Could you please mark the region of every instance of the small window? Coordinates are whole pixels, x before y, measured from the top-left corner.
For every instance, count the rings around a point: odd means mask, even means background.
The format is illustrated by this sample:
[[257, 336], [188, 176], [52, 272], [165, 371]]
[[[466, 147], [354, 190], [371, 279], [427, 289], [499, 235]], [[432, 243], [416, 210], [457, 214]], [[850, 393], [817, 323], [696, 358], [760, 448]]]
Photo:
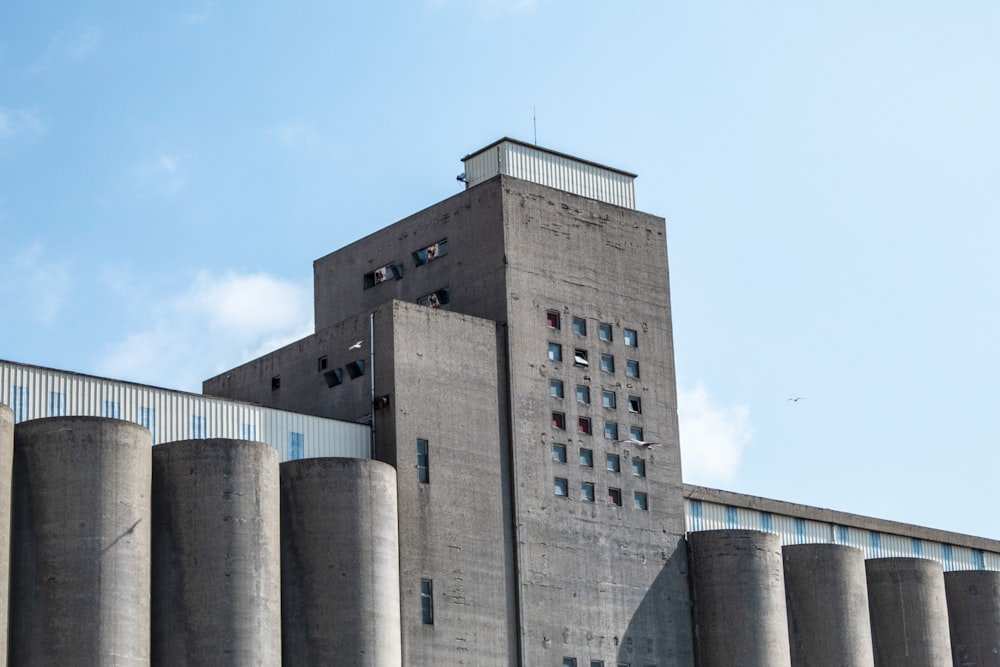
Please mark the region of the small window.
[[564, 657], [563, 660], [562, 667], [577, 667], [577, 662], [576, 658], [568, 657]]
[[606, 470], [613, 472], [620, 472], [620, 455], [610, 453], [606, 455]]
[[589, 367], [588, 352], [583, 349], [575, 349], [574, 354], [574, 365], [580, 367]]
[[604, 661], [600, 660], [591, 660], [590, 663], [590, 667], [604, 667]]
[[600, 367], [602, 371], [606, 372], [613, 373], [615, 369], [614, 356], [609, 354], [601, 354], [600, 359]]
[[317, 368], [318, 372], [322, 372], [328, 369], [328, 357], [324, 355], [318, 358], [317, 363]]
[[420, 597], [421, 601], [421, 612], [423, 624], [433, 624], [433, 587], [432, 580], [428, 579], [421, 579]]
[[561, 463], [567, 463], [567, 450], [565, 444], [557, 443], [552, 444], [552, 455], [553, 461]]
[[551, 424], [553, 428], [561, 430], [565, 430], [566, 426], [565, 419], [565, 414], [561, 412], [552, 412]]
[[645, 461], [640, 458], [633, 458], [631, 461], [632, 475], [640, 477], [646, 477], [646, 472]]
[[585, 336], [587, 335], [587, 328], [586, 319], [578, 317], [573, 317], [572, 326], [574, 334]]
[[590, 404], [590, 388], [585, 385], [577, 385], [576, 390], [576, 397], [578, 402], [586, 404]]
[[634, 348], [638, 346], [637, 339], [637, 331], [629, 329], [625, 329], [623, 335], [625, 346]]
[[585, 448], [581, 448], [579, 452], [579, 462], [581, 466], [593, 468], [593, 450]]
[[646, 511], [648, 508], [648, 503], [647, 494], [644, 492], [635, 491], [634, 494], [634, 508], [640, 510]]
[[554, 494], [557, 496], [568, 497], [568, 481], [564, 478], [560, 478], [556, 477], [554, 480]]
[[616, 488], [609, 488], [608, 490], [607, 501], [609, 505], [622, 506], [622, 497], [621, 490]]
[[593, 482], [583, 482], [581, 485], [580, 499], [585, 502], [594, 502], [595, 498], [595, 488]]
[[343, 381], [343, 370], [339, 368], [326, 371], [323, 373], [324, 379], [328, 387], [332, 387], [340, 385]]
[[423, 439], [417, 439], [417, 462], [418, 482], [423, 483], [429, 483], [429, 444], [427, 440]]
[[612, 422], [605, 422], [604, 427], [604, 437], [607, 439], [617, 441], [619, 437], [618, 423]]
[[578, 432], [585, 434], [592, 434], [592, 428], [591, 419], [588, 417], [578, 417]]
[[380, 284], [389, 280], [397, 280], [403, 278], [403, 268], [402, 264], [390, 263], [364, 275], [364, 288], [368, 289]]
[[556, 379], [551, 379], [549, 383], [551, 396], [560, 399], [564, 397], [564, 392], [563, 381]]
[[643, 436], [644, 432], [642, 427], [634, 426], [630, 426], [629, 433], [630, 439], [639, 442], [643, 442], [644, 440]]
[[602, 390], [602, 401], [603, 407], [611, 409], [616, 409], [616, 395], [614, 391], [610, 390]]
[[552, 329], [559, 330], [560, 328], [560, 314], [555, 311], [547, 311], [546, 318], [547, 326]]
[[446, 305], [450, 303], [450, 288], [443, 288], [419, 298], [415, 301], [419, 305], [436, 309]]
[[609, 323], [599, 323], [599, 338], [601, 341], [610, 342], [613, 340], [612, 325]]
[[640, 377], [639, 368], [639, 362], [632, 360], [627, 360], [626, 365], [626, 375], [629, 377], [638, 378]]
[[296, 432], [288, 432], [288, 460], [298, 460], [303, 458], [304, 454], [304, 434]]
[[642, 411], [641, 406], [641, 398], [637, 396], [628, 396], [628, 408], [629, 412], [641, 414]]
[[548, 356], [549, 360], [557, 362], [562, 362], [562, 348], [561, 344], [549, 342], [548, 345]]
[[362, 358], [344, 365], [351, 380], [362, 376], [365, 371], [365, 362]]
[[273, 376], [271, 379], [271, 387], [272, 391], [279, 389], [281, 385], [280, 376]]
[[448, 247], [447, 240], [442, 240], [435, 243], [431, 244], [412, 253], [415, 264], [419, 266], [432, 262], [441, 257], [446, 255]]

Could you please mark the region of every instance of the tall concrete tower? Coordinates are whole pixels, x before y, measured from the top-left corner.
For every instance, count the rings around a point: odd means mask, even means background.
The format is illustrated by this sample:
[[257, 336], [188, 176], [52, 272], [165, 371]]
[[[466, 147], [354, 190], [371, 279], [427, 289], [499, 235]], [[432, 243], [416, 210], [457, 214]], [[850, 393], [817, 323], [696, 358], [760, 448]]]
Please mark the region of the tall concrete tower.
[[634, 175], [505, 138], [464, 158], [466, 190], [314, 262], [316, 334], [204, 382], [204, 392], [322, 416], [373, 422], [376, 457], [397, 468], [401, 626], [403, 664], [556, 665], [693, 665], [676, 406], [676, 393], [664, 219], [634, 210]]

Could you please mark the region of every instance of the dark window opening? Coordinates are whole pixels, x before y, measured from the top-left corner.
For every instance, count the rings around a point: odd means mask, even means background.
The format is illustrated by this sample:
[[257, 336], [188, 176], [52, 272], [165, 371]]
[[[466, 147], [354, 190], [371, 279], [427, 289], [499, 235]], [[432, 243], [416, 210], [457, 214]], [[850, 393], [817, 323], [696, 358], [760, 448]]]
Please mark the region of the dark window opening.
[[343, 369], [337, 368], [324, 372], [324, 378], [328, 387], [333, 387], [343, 383]]
[[388, 394], [376, 396], [373, 402], [373, 407], [375, 410], [379, 410], [390, 407], [390, 395]]
[[348, 374], [351, 379], [355, 379], [363, 375], [365, 371], [365, 362], [362, 358], [344, 365]]
[[413, 252], [412, 255], [417, 266], [423, 265], [432, 262], [441, 257], [447, 255], [448, 249], [448, 244], [446, 239], [444, 239]]
[[318, 371], [320, 372], [325, 371], [328, 367], [328, 360], [327, 356], [322, 356], [318, 358]]
[[280, 376], [273, 376], [271, 380], [271, 387], [272, 391], [276, 390], [280, 388]]
[[556, 330], [560, 329], [560, 314], [555, 311], [547, 311], [546, 316], [546, 322], [548, 327]]
[[558, 412], [552, 412], [551, 423], [552, 427], [561, 430], [565, 430], [566, 427], [565, 422], [565, 417], [564, 413]]
[[450, 292], [449, 288], [443, 288], [441, 289], [421, 297], [416, 300], [416, 304], [432, 308], [439, 308], [450, 303]]
[[574, 354], [574, 365], [580, 367], [589, 367], [588, 352], [582, 349], [575, 349]]
[[578, 417], [578, 432], [585, 434], [592, 434], [592, 428], [591, 419], [587, 417]]
[[420, 594], [421, 602], [421, 610], [422, 622], [425, 624], [433, 624], [433, 584], [431, 579], [421, 579], [421, 590]]
[[609, 488], [608, 491], [608, 497], [607, 495], [609, 505], [622, 506], [622, 497], [620, 489], [613, 488]]
[[364, 288], [368, 289], [380, 284], [389, 280], [400, 280], [403, 276], [403, 264], [390, 263], [364, 275]]
[[641, 398], [636, 396], [629, 396], [628, 400], [629, 408], [629, 412], [638, 413], [642, 413], [641, 404]]

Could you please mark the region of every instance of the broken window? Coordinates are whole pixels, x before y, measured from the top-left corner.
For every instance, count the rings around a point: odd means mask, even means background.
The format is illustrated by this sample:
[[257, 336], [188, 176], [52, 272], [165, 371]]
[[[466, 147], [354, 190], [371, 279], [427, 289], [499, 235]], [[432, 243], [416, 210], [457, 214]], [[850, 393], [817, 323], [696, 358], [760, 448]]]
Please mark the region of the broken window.
[[444, 239], [413, 252], [412, 255], [417, 266], [423, 265], [431, 262], [447, 254], [448, 248], [447, 240]]
[[588, 352], [583, 349], [575, 349], [574, 354], [574, 365], [580, 367], [589, 367]]
[[641, 404], [641, 398], [637, 396], [628, 396], [628, 408], [629, 412], [638, 413], [642, 413]]
[[439, 308], [450, 303], [450, 292], [449, 288], [443, 288], [421, 297], [416, 300], [416, 304], [432, 308]]
[[403, 268], [402, 264], [390, 263], [364, 275], [364, 288], [368, 289], [389, 280], [397, 280], [403, 278]]

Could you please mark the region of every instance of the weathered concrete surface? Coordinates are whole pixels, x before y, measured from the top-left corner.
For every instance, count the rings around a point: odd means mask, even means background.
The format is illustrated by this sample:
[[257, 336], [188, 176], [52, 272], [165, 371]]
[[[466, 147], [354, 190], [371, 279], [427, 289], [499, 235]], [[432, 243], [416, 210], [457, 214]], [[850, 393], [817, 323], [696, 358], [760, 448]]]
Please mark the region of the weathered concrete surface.
[[873, 667], [874, 661], [869, 615], [864, 554], [861, 550], [848, 546], [828, 544], [802, 544], [783, 546], [784, 580], [790, 639], [791, 661], [794, 667]]
[[150, 462], [151, 436], [147, 430], [132, 423], [102, 418], [63, 417], [22, 422], [14, 428], [14, 467], [11, 578], [10, 665], [147, 665], [149, 661], [150, 573]]
[[1000, 572], [990, 571], [956, 571], [944, 573], [944, 577], [954, 665], [965, 667], [995, 667], [1000, 665]]
[[363, 667], [400, 667], [401, 657], [396, 471], [390, 466], [379, 461], [343, 458], [322, 458], [286, 462], [280, 465], [281, 500], [282, 656], [285, 665], [321, 665], [348, 664]]
[[7, 665], [8, 648], [9, 570], [10, 560], [11, 504], [11, 492], [13, 457], [14, 414], [7, 405], [0, 404], [0, 583], [0, 655], [0, 665]]
[[696, 644], [700, 667], [781, 667], [791, 665], [780, 538], [773, 534], [748, 530], [714, 530], [689, 533], [690, 546]]
[[917, 558], [880, 558], [866, 560], [866, 570], [875, 660], [877, 667], [894, 667], [901, 665], [916, 667], [938, 667], [952, 663], [944, 580], [941, 564], [930, 560]]
[[222, 439], [180, 441], [156, 446], [153, 450], [152, 663], [162, 665], [277, 665], [281, 663], [280, 550], [278, 461], [276, 451], [264, 443]]

